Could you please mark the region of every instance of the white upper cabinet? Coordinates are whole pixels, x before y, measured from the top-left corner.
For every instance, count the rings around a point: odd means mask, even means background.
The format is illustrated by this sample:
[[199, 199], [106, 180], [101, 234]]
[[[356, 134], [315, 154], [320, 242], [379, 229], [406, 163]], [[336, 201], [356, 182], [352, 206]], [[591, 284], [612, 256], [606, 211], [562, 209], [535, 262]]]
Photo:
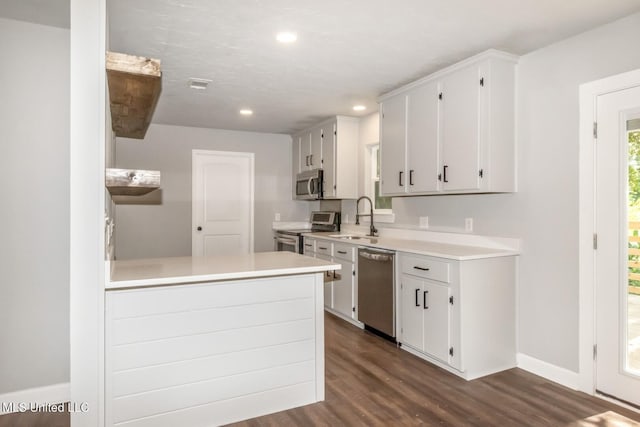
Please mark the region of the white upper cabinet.
[[[294, 175], [301, 171], [322, 168], [323, 172], [323, 199], [357, 199], [357, 156], [359, 129], [359, 120], [355, 117], [337, 116], [315, 126], [309, 130], [293, 136]], [[300, 168], [296, 169], [295, 165], [296, 149], [299, 153]]]
[[478, 190], [480, 186], [479, 172], [480, 168], [479, 149], [480, 138], [479, 131], [479, 113], [480, 79], [478, 67], [474, 65], [443, 77], [441, 84], [440, 114], [442, 158], [442, 189], [446, 191], [467, 190]]
[[381, 193], [387, 195], [395, 195], [404, 194], [406, 190], [406, 175], [405, 171], [406, 155], [406, 122], [407, 114], [406, 95], [402, 94], [395, 97], [387, 99], [380, 104], [380, 138], [381, 142], [380, 151], [381, 170], [380, 171]]
[[491, 50], [422, 79], [381, 97], [381, 164], [382, 194], [388, 195], [506, 192], [516, 192], [515, 159], [515, 68], [518, 58], [502, 52]]
[[408, 180], [407, 193], [418, 193], [436, 191], [441, 190], [437, 178], [439, 171], [438, 120], [439, 96], [439, 85], [436, 80], [419, 87], [407, 94], [407, 140], [406, 144], [407, 156], [407, 170]]
[[309, 169], [317, 169], [322, 167], [322, 143], [323, 127], [316, 127], [311, 130], [310, 140], [309, 165]]
[[303, 132], [293, 137], [294, 141], [299, 138], [300, 165], [300, 171], [303, 171], [321, 168], [321, 146], [322, 142], [321, 138], [322, 130], [321, 128], [315, 128], [311, 130]]

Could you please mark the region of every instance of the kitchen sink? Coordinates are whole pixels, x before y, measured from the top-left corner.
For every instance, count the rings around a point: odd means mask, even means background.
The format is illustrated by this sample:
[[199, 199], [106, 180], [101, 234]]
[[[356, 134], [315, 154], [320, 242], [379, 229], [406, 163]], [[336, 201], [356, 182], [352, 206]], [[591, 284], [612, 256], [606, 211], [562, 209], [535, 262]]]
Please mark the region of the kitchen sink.
[[344, 240], [364, 240], [369, 242], [370, 243], [377, 243], [377, 239], [375, 238], [364, 236], [353, 235], [343, 234], [335, 234], [333, 235], [328, 235], [328, 237], [330, 237], [339, 239]]

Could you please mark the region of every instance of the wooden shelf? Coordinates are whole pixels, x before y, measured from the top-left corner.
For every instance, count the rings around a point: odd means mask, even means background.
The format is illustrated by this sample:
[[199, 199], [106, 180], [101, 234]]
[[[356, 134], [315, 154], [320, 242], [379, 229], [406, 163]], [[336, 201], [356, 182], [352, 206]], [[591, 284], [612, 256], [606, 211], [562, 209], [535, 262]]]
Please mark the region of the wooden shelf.
[[150, 123], [161, 91], [161, 77], [160, 60], [107, 51], [106, 60], [106, 68], [109, 92], [112, 127], [116, 136], [132, 138], [143, 139]]
[[106, 187], [112, 196], [119, 195], [138, 196], [146, 194], [160, 187], [160, 179], [161, 175], [159, 171], [143, 170], [118, 169], [112, 168], [107, 168], [105, 179]]

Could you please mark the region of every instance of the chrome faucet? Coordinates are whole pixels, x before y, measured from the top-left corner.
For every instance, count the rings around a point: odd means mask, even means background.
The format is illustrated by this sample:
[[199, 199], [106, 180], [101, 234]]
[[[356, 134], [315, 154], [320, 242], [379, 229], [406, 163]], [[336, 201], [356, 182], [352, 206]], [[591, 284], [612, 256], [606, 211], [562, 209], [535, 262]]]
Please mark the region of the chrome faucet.
[[[370, 198], [366, 196], [361, 196], [363, 197], [358, 198], [356, 204], [356, 220], [355, 224], [358, 225], [360, 224], [359, 220], [360, 216], [370, 216], [370, 231], [369, 236], [376, 236], [378, 231], [374, 226], [373, 217], [373, 203]], [[359, 202], [363, 199], [368, 200], [370, 205], [370, 214], [360, 214], [358, 208]]]

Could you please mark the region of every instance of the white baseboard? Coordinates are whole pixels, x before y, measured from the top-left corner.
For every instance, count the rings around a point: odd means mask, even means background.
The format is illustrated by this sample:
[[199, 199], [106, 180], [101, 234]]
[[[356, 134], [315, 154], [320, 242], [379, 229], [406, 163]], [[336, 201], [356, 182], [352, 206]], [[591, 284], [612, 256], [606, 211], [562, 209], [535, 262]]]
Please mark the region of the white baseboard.
[[[48, 386], [22, 390], [8, 393], [0, 395], [0, 415], [18, 411], [18, 404], [23, 403], [29, 404], [34, 403], [42, 404], [66, 402], [70, 400], [70, 383], [62, 383]], [[9, 405], [12, 403], [16, 405]]]
[[579, 390], [579, 374], [569, 370], [532, 357], [518, 352], [517, 357], [517, 366], [522, 369], [574, 390]]

